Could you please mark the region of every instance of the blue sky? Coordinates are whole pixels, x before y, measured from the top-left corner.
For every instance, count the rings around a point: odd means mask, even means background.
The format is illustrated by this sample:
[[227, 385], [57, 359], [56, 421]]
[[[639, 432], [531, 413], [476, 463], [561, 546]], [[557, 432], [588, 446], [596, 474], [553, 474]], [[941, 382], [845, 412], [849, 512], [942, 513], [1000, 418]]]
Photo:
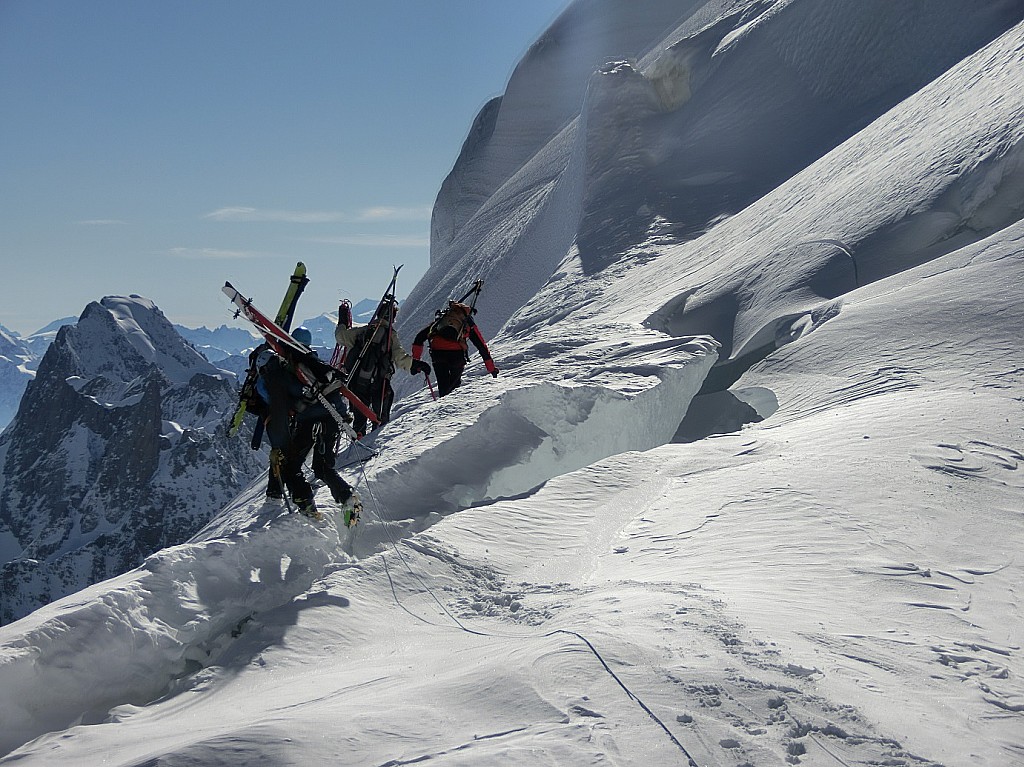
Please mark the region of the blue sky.
[[569, 2], [565, 0], [375, 0], [369, 1], [145, 0], [0, 0], [0, 263], [0, 323], [26, 336], [56, 318], [79, 314], [87, 303], [109, 294], [140, 294], [154, 300], [171, 320], [193, 326], [231, 324], [231, 312], [219, 287], [228, 279], [260, 305], [275, 309], [296, 259], [308, 264], [311, 282], [297, 312], [303, 318], [336, 308], [339, 299], [377, 296], [389, 280], [392, 264], [405, 263], [398, 296], [405, 297], [427, 268], [430, 208], [479, 108], [504, 90], [516, 62]]

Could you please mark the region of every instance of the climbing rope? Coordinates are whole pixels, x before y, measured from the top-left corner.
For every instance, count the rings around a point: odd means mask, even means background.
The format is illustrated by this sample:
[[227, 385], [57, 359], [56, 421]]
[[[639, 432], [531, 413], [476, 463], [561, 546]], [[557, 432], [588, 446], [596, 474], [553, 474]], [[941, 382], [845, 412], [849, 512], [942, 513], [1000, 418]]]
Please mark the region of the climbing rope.
[[[697, 762], [666, 725], [636, 693], [631, 690], [613, 670], [591, 641], [579, 632], [566, 629], [555, 629], [542, 634], [506, 634], [484, 631], [471, 628], [462, 623], [437, 596], [433, 590], [413, 568], [399, 547], [380, 511], [381, 505], [374, 492], [365, 471], [365, 465], [360, 464], [361, 479], [356, 482], [363, 485], [375, 509], [374, 514], [380, 523], [391, 546], [408, 571], [420, 584], [438, 606], [444, 614], [448, 616], [458, 629], [466, 633], [482, 637], [512, 639], [540, 639], [562, 634], [574, 637], [583, 643], [599, 662], [605, 671], [625, 693], [634, 702], [663, 730], [676, 748], [686, 757], [688, 767], [699, 767]], [[387, 562], [387, 556], [381, 555], [385, 571], [396, 604], [409, 615], [426, 624], [440, 628], [445, 628], [444, 624], [435, 623], [417, 614], [404, 605], [399, 596]]]

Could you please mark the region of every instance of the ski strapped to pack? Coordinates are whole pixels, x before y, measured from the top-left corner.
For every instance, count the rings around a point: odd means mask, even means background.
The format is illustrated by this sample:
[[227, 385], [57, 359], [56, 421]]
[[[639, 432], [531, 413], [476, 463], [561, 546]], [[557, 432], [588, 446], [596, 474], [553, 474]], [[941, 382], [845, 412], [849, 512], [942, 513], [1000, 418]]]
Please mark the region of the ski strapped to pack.
[[476, 303], [482, 289], [484, 283], [483, 280], [477, 280], [470, 289], [457, 302], [465, 304], [467, 300], [472, 296], [472, 300], [468, 304], [473, 311], [473, 313], [476, 313]]
[[[367, 352], [370, 348], [373, 336], [365, 340], [361, 349], [345, 380], [346, 386], [351, 386], [359, 370]], [[380, 301], [374, 314], [374, 318], [378, 317], [383, 307], [387, 301], [395, 301], [394, 293], [398, 274], [403, 265], [397, 265], [394, 269], [392, 278]], [[387, 331], [387, 343], [390, 348], [390, 334], [394, 317], [393, 310], [389, 315], [389, 321]]]
[[[426, 339], [433, 339], [441, 337], [448, 341], [453, 343], [457, 342], [465, 346], [465, 341], [473, 324], [472, 316], [477, 311], [475, 305], [483, 286], [483, 280], [477, 280], [467, 292], [457, 300], [450, 299], [446, 307], [436, 310], [434, 318], [427, 331]], [[468, 362], [468, 350], [465, 356]], [[418, 335], [417, 341], [421, 340]]]
[[306, 267], [302, 262], [298, 262], [295, 270], [290, 279], [289, 287], [275, 318], [275, 322], [286, 331], [290, 331], [291, 325], [298, 300], [309, 281], [306, 272]]
[[[289, 285], [274, 321], [285, 330], [289, 329], [299, 299], [309, 281], [304, 263], [300, 261], [296, 265], [295, 269], [290, 278]], [[229, 435], [234, 436], [238, 432], [247, 409], [248, 400], [255, 392], [257, 373], [254, 360], [250, 357], [250, 366], [245, 380], [242, 385], [239, 404], [230, 422]], [[262, 440], [263, 422], [261, 418], [257, 423], [252, 440], [253, 449], [259, 449]]]
[[[344, 370], [344, 364], [347, 354], [347, 349], [339, 343], [336, 343], [329, 365], [338, 370]], [[352, 328], [352, 321], [351, 304], [347, 299], [340, 302], [338, 313], [338, 323], [341, 324], [344, 316], [345, 327]]]
[[327, 399], [327, 395], [338, 392], [375, 425], [380, 424], [377, 415], [335, 375], [329, 375], [326, 381], [312, 371], [309, 363], [314, 360], [332, 373], [330, 367], [317, 359], [314, 352], [308, 347], [296, 340], [284, 329], [261, 312], [230, 283], [226, 282], [222, 290], [237, 307], [236, 317], [242, 316], [256, 327], [276, 353], [291, 360], [297, 378], [325, 408], [346, 435], [353, 439], [359, 438], [356, 432]]

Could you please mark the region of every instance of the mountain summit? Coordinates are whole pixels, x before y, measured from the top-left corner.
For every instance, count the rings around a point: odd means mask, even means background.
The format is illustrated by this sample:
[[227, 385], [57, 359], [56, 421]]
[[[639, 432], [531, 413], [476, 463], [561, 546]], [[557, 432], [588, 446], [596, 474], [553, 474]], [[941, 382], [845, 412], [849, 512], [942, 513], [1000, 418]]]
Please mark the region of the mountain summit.
[[29, 384], [14, 420], [0, 438], [0, 463], [3, 483], [0, 498], [0, 562], [0, 620], [6, 623], [68, 593], [138, 565], [147, 554], [190, 537], [212, 513], [246, 484], [262, 467], [251, 450], [223, 434], [223, 422], [235, 403], [234, 384], [182, 339], [155, 305], [145, 298], [108, 297], [87, 306], [76, 325], [63, 327], [41, 361], [35, 380]]

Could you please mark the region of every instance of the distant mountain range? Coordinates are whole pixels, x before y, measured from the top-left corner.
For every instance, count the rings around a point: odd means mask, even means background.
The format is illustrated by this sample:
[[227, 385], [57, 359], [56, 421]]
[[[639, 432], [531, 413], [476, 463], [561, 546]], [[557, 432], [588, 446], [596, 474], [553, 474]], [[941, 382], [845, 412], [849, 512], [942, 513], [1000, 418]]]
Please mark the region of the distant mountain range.
[[[14, 417], [28, 382], [32, 380], [40, 362], [61, 328], [79, 323], [79, 317], [69, 316], [54, 321], [28, 336], [23, 337], [0, 324], [0, 430], [4, 429]], [[214, 329], [205, 327], [191, 328], [175, 323], [172, 328], [208, 361], [220, 369], [238, 376], [244, 372], [248, 364], [247, 355], [260, 340], [247, 328], [222, 325]], [[333, 333], [337, 322], [337, 312], [331, 312], [293, 324], [308, 327], [313, 335], [313, 346], [328, 357], [335, 344]], [[353, 305], [353, 320], [362, 325], [371, 319], [377, 306], [377, 299], [364, 299]]]

